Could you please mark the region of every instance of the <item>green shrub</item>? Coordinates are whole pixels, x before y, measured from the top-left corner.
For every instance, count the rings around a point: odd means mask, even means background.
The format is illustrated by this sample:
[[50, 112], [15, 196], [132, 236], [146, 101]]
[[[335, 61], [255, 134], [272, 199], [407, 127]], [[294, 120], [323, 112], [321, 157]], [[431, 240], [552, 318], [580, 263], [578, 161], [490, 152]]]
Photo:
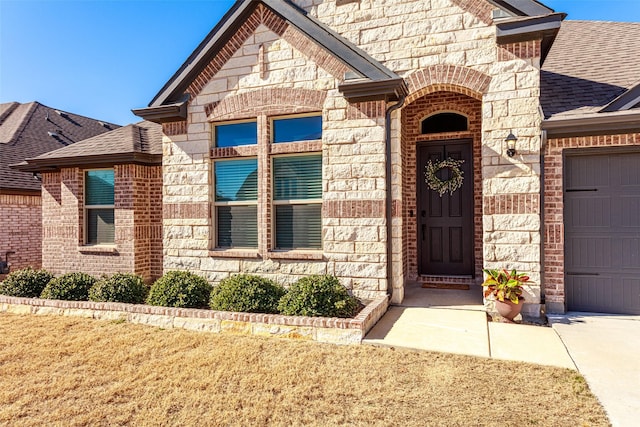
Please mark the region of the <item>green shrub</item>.
[[190, 308], [203, 308], [207, 307], [212, 287], [204, 278], [189, 272], [181, 271], [170, 271], [160, 278], [152, 285], [146, 302], [150, 305], [171, 307]]
[[278, 313], [278, 303], [281, 298], [286, 292], [283, 287], [268, 279], [253, 275], [240, 274], [229, 277], [221, 281], [219, 285], [214, 288], [211, 294], [210, 303], [210, 307], [214, 310], [257, 313]]
[[0, 294], [9, 296], [35, 298], [39, 297], [45, 287], [54, 276], [45, 270], [34, 270], [29, 267], [24, 269], [15, 271], [8, 275], [3, 282], [0, 282]]
[[280, 300], [279, 307], [280, 312], [285, 315], [293, 315], [331, 317], [353, 317], [357, 312], [360, 305], [357, 299], [349, 294], [346, 288], [340, 284], [339, 280], [334, 276], [327, 275], [323, 276], [316, 275], [302, 278], [292, 285], [285, 296]]
[[148, 293], [148, 288], [141, 277], [135, 274], [123, 273], [117, 273], [111, 276], [103, 278], [93, 285], [89, 292], [89, 300], [97, 302], [117, 302], [139, 304], [144, 303], [146, 297]]
[[61, 300], [78, 301], [87, 301], [89, 289], [94, 285], [97, 279], [85, 273], [77, 272], [73, 273], [68, 273], [53, 279], [47, 284], [42, 293], [41, 298]]

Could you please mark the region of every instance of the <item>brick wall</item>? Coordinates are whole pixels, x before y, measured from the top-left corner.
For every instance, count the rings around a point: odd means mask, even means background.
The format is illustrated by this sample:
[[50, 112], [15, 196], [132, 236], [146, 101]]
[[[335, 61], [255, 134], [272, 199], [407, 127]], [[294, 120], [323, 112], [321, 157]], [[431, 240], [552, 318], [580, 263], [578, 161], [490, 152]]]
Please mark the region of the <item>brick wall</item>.
[[30, 195], [0, 194], [0, 260], [4, 261], [7, 250], [16, 253], [9, 255], [10, 269], [13, 271], [27, 267], [40, 268], [41, 264], [41, 235], [42, 231], [41, 220], [41, 195]]
[[118, 272], [134, 272], [141, 275], [145, 280], [150, 281], [162, 275], [162, 234], [161, 229], [162, 207], [161, 166], [124, 165], [116, 165], [114, 169], [115, 181], [115, 244], [88, 246], [84, 244], [84, 210], [83, 206], [84, 192], [84, 170], [79, 168], [65, 168], [58, 172], [43, 173], [42, 187], [43, 213], [42, 217], [43, 231], [42, 259], [43, 267], [56, 274], [78, 271], [85, 272], [96, 276]]
[[565, 305], [564, 270], [564, 208], [563, 197], [564, 179], [563, 174], [564, 170], [563, 155], [564, 150], [586, 148], [636, 146], [640, 146], [640, 133], [627, 134], [594, 136], [588, 136], [569, 138], [550, 139], [547, 143], [544, 155], [544, 215], [545, 219], [544, 230], [544, 288], [546, 302], [553, 312], [563, 312]]

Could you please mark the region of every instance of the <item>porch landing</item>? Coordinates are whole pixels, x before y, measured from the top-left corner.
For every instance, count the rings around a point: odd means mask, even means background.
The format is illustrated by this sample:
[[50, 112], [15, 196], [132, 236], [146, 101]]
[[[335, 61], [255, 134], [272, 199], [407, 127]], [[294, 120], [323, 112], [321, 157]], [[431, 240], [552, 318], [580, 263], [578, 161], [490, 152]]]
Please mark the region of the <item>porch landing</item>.
[[415, 286], [406, 288], [405, 299], [401, 305], [391, 305], [387, 312], [363, 339], [363, 344], [460, 354], [533, 363], [575, 369], [575, 365], [555, 330], [549, 327], [489, 322], [482, 303], [480, 286], [473, 286], [467, 291], [460, 290], [426, 289]]

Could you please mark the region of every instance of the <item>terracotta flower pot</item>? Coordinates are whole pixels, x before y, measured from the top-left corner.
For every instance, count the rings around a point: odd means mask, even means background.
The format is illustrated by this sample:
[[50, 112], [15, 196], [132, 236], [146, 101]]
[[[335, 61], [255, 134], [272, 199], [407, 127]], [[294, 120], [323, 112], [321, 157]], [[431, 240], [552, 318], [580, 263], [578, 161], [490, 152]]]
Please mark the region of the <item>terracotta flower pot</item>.
[[495, 305], [496, 309], [501, 316], [506, 319], [510, 322], [513, 322], [513, 320], [521, 311], [523, 304], [522, 299], [517, 305], [509, 300], [501, 301], [497, 300]]

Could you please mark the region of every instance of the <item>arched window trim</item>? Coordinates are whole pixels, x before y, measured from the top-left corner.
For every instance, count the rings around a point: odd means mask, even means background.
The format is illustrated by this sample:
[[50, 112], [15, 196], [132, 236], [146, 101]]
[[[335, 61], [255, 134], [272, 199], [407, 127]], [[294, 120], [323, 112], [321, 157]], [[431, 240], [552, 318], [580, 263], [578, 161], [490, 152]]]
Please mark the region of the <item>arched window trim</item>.
[[[420, 119], [419, 123], [420, 133], [423, 134], [433, 134], [455, 132], [465, 132], [469, 131], [469, 115], [459, 111], [449, 110], [439, 110], [441, 111], [434, 112]], [[438, 132], [423, 133], [423, 122], [433, 117], [442, 114], [453, 114], [462, 117], [466, 118], [466, 129], [462, 130], [449, 130]]]

